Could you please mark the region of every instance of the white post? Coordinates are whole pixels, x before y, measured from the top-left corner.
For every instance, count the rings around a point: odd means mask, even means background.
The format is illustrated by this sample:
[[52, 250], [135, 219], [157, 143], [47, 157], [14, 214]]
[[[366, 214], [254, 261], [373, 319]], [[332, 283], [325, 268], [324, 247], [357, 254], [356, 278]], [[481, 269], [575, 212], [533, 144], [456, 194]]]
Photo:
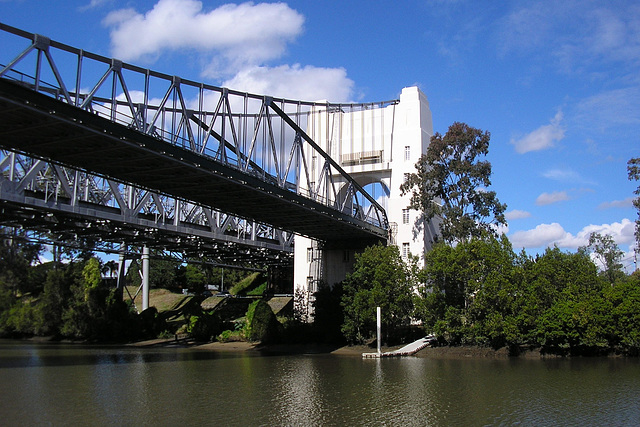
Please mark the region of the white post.
[[381, 355], [381, 308], [377, 306], [377, 353]]
[[142, 262], [142, 311], [146, 310], [149, 306], [149, 249], [146, 245], [143, 247]]

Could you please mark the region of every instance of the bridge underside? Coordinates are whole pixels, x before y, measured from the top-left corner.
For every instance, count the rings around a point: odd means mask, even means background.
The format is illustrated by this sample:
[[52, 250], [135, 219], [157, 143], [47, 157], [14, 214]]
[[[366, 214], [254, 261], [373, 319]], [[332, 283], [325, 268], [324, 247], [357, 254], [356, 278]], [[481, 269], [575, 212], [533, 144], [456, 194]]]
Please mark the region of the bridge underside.
[[120, 221], [118, 212], [107, 207], [85, 203], [75, 206], [57, 204], [53, 206], [36, 197], [25, 196], [20, 200], [7, 200], [15, 197], [15, 193], [1, 191], [0, 212], [0, 225], [29, 230], [36, 240], [46, 243], [56, 243], [68, 246], [72, 242], [80, 249], [84, 248], [102, 251], [119, 252], [123, 250], [120, 244], [130, 247], [141, 247], [145, 245], [165, 252], [179, 254], [179, 258], [192, 259], [200, 259], [205, 257], [212, 263], [229, 266], [242, 266], [249, 264], [256, 266], [289, 265], [292, 261], [292, 254], [272, 242], [266, 241], [258, 248], [255, 242], [244, 245], [231, 235], [227, 240], [219, 236], [214, 240], [208, 237], [208, 230], [195, 227], [175, 226], [171, 224], [160, 224], [152, 218], [126, 222]]
[[0, 146], [106, 176], [125, 182], [204, 205], [326, 242], [327, 247], [371, 244], [384, 239], [380, 229], [290, 191], [269, 183], [206, 157], [128, 128], [93, 114], [0, 78]]

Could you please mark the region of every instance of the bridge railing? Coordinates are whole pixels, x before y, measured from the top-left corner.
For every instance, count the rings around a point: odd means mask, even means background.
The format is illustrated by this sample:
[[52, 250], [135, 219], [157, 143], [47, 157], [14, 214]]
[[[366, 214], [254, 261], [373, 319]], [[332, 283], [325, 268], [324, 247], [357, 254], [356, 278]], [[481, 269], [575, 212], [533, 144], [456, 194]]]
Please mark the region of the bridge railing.
[[308, 102], [257, 95], [218, 87], [154, 71], [72, 47], [40, 35], [26, 32], [0, 23], [0, 38], [3, 48], [0, 54], [0, 77], [17, 81], [35, 90], [143, 133], [185, 148], [261, 179], [265, 182], [296, 193], [387, 231], [389, 226], [385, 210], [304, 131], [312, 115], [320, 111], [352, 111], [383, 107], [390, 103], [360, 104], [334, 104], [326, 102]]

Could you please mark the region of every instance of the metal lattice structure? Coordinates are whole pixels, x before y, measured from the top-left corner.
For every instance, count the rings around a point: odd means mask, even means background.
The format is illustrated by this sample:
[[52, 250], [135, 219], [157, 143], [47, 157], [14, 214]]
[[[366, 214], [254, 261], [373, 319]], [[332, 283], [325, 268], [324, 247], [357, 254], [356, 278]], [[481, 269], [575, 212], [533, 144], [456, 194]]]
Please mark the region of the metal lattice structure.
[[[288, 259], [291, 252], [293, 235], [262, 224], [225, 214], [218, 211], [74, 169], [8, 151], [2, 150], [0, 158], [0, 193], [2, 222], [6, 226], [28, 229], [53, 242], [86, 242], [107, 252], [120, 252], [124, 249], [119, 244], [112, 248], [109, 244], [114, 242], [131, 246], [146, 245], [188, 258], [207, 258], [221, 265], [233, 265], [251, 263], [279, 263]], [[42, 238], [34, 235], [35, 241]]]
[[[51, 197], [71, 201], [56, 206], [78, 209], [84, 204], [98, 204], [94, 224], [100, 224], [110, 207], [120, 212], [117, 222], [129, 224], [127, 215], [135, 217], [136, 227], [118, 227], [117, 240], [141, 230], [154, 242], [174, 224], [206, 228], [207, 238], [230, 243], [232, 233], [252, 236], [253, 243], [265, 239], [287, 252], [292, 232], [325, 241], [387, 239], [389, 225], [384, 209], [304, 132], [310, 116], [337, 111], [380, 108], [389, 103], [348, 105], [280, 99], [229, 90], [171, 76], [84, 51], [0, 23], [0, 144], [3, 148], [4, 189], [12, 185], [13, 199], [28, 198], [28, 191], [45, 192], [39, 196], [42, 210], [52, 209]], [[19, 212], [8, 209], [2, 219], [19, 220]], [[182, 239], [178, 231], [165, 243]], [[323, 171], [313, 178], [312, 169]], [[81, 188], [90, 189], [79, 198]]]

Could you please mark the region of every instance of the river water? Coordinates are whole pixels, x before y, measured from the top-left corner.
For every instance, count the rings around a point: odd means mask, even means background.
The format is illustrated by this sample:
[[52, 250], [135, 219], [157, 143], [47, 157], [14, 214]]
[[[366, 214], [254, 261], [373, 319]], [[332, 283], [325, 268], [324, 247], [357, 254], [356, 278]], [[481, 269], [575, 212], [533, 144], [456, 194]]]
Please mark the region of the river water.
[[535, 359], [436, 359], [420, 357], [376, 359], [330, 355], [261, 356], [242, 353], [217, 353], [190, 348], [146, 348], [90, 346], [0, 340], [0, 425], [232, 425], [255, 426], [384, 425], [623, 425], [640, 426], [640, 360], [623, 358]]

